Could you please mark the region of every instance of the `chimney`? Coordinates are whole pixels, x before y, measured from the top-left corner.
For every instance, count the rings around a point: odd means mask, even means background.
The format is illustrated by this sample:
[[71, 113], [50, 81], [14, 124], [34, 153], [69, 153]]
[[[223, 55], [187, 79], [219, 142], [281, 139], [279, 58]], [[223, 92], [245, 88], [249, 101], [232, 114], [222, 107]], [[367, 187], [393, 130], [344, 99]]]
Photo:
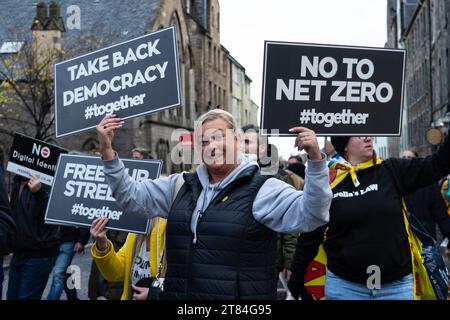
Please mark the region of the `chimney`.
[[41, 2], [37, 4], [36, 16], [33, 21], [32, 25], [31, 30], [43, 30], [45, 25], [46, 25], [48, 20], [47, 5], [43, 2]]
[[60, 17], [60, 8], [58, 4], [56, 2], [52, 1], [50, 4], [49, 11], [50, 9], [50, 18], [56, 17]]
[[49, 10], [49, 16], [48, 21], [46, 25], [46, 30], [58, 30], [62, 32], [65, 32], [64, 21], [60, 14], [60, 6], [57, 2], [53, 1], [50, 3]]
[[[37, 6], [36, 16], [34, 19], [33, 24], [31, 29], [33, 34], [33, 49], [36, 53], [36, 64], [48, 64], [51, 68], [51, 64], [47, 62], [49, 58], [57, 60], [59, 59], [62, 49], [62, 32], [65, 32], [64, 21], [60, 14], [60, 5], [53, 0], [48, 7], [45, 2], [40, 2]], [[48, 72], [52, 72], [49, 68]]]

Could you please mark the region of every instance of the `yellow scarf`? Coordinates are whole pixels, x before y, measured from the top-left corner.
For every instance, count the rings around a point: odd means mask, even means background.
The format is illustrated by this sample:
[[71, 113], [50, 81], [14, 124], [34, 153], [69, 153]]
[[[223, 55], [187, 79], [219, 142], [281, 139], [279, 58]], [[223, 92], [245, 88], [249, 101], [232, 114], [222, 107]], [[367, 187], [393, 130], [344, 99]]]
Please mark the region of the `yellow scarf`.
[[344, 159], [340, 157], [334, 158], [329, 162], [330, 175], [330, 186], [332, 190], [335, 187], [346, 178], [349, 173], [353, 183], [355, 187], [359, 187], [360, 183], [357, 177], [357, 172], [380, 164], [384, 161], [378, 156], [374, 164], [373, 160], [371, 159], [360, 164], [356, 166], [353, 166], [348, 162]]

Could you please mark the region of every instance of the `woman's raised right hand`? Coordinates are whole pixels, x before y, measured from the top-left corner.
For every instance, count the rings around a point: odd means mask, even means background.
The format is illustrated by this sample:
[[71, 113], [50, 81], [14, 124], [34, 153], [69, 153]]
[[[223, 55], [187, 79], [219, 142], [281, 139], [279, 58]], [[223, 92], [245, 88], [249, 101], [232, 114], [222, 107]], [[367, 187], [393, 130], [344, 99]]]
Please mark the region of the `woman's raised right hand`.
[[121, 128], [123, 123], [120, 118], [113, 114], [104, 117], [101, 121], [96, 127], [97, 134], [99, 142], [99, 150], [104, 160], [111, 160], [115, 157], [115, 153], [112, 147], [112, 142], [114, 135], [114, 130]]

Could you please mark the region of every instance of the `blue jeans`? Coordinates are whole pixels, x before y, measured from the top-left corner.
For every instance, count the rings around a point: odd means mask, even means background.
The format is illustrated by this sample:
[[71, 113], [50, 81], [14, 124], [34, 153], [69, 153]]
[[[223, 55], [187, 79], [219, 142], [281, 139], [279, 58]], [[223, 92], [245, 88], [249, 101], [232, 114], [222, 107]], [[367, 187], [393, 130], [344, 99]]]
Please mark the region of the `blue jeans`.
[[13, 256], [10, 263], [7, 297], [8, 300], [40, 300], [46, 286], [50, 274], [55, 262], [56, 257], [35, 258], [17, 258]]
[[413, 300], [414, 296], [414, 287], [412, 273], [399, 280], [393, 282], [382, 284], [380, 285], [380, 289], [369, 289], [366, 285], [345, 280], [332, 273], [330, 270], [327, 269], [325, 287], [325, 295], [327, 300]]
[[77, 298], [76, 289], [67, 289], [67, 280], [69, 275], [67, 273], [67, 269], [70, 265], [74, 255], [75, 242], [65, 242], [59, 245], [59, 251], [53, 271], [53, 278], [49, 293], [46, 300], [59, 300], [61, 295], [62, 291], [65, 290], [69, 300], [76, 300]]

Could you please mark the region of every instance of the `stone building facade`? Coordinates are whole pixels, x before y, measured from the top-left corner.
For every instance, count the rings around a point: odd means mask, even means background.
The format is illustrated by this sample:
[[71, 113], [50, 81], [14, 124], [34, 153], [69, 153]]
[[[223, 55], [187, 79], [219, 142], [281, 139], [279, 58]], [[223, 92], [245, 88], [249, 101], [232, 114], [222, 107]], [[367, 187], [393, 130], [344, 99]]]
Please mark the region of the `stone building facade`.
[[[154, 157], [164, 161], [163, 174], [181, 169], [170, 162], [170, 152], [174, 146], [178, 144], [178, 136], [173, 135], [174, 129], [180, 128], [192, 131], [195, 118], [211, 108], [221, 108], [231, 112], [232, 78], [232, 63], [233, 59], [227, 49], [220, 44], [220, 8], [218, 0], [92, 0], [60, 0], [60, 18], [66, 25], [65, 30], [55, 35], [55, 30], [46, 30], [42, 28], [30, 32], [30, 26], [37, 18], [36, 2], [29, 0], [19, 2], [11, 0], [2, 0], [4, 19], [0, 19], [0, 44], [10, 39], [19, 39], [25, 41], [35, 41], [41, 39], [52, 39], [75, 56], [133, 38], [172, 25], [176, 25], [182, 95], [182, 107], [170, 109], [150, 115], [127, 120], [117, 137], [114, 146], [118, 151], [120, 156], [128, 156], [131, 149], [137, 145], [149, 149]], [[96, 148], [97, 142], [95, 130], [50, 140], [66, 148], [90, 152]], [[243, 81], [242, 85], [248, 93], [244, 106], [251, 105], [247, 112], [257, 112], [257, 106], [250, 100], [249, 81]], [[8, 150], [11, 140], [7, 135], [0, 140], [2, 150]], [[77, 25], [74, 20], [77, 13], [79, 19]], [[22, 30], [12, 35], [11, 30]], [[250, 79], [245, 74], [244, 79]], [[80, 47], [83, 42], [83, 51]], [[256, 113], [252, 117], [256, 119]]]
[[432, 153], [433, 147], [426, 139], [426, 133], [431, 128], [439, 128], [443, 134], [447, 133], [449, 107], [450, 77], [448, 48], [450, 44], [449, 32], [450, 0], [389, 0], [387, 24], [388, 30], [388, 47], [401, 47], [407, 50], [403, 125], [402, 138], [390, 138], [390, 156], [397, 156], [403, 150], [410, 148], [416, 149], [423, 156]]

